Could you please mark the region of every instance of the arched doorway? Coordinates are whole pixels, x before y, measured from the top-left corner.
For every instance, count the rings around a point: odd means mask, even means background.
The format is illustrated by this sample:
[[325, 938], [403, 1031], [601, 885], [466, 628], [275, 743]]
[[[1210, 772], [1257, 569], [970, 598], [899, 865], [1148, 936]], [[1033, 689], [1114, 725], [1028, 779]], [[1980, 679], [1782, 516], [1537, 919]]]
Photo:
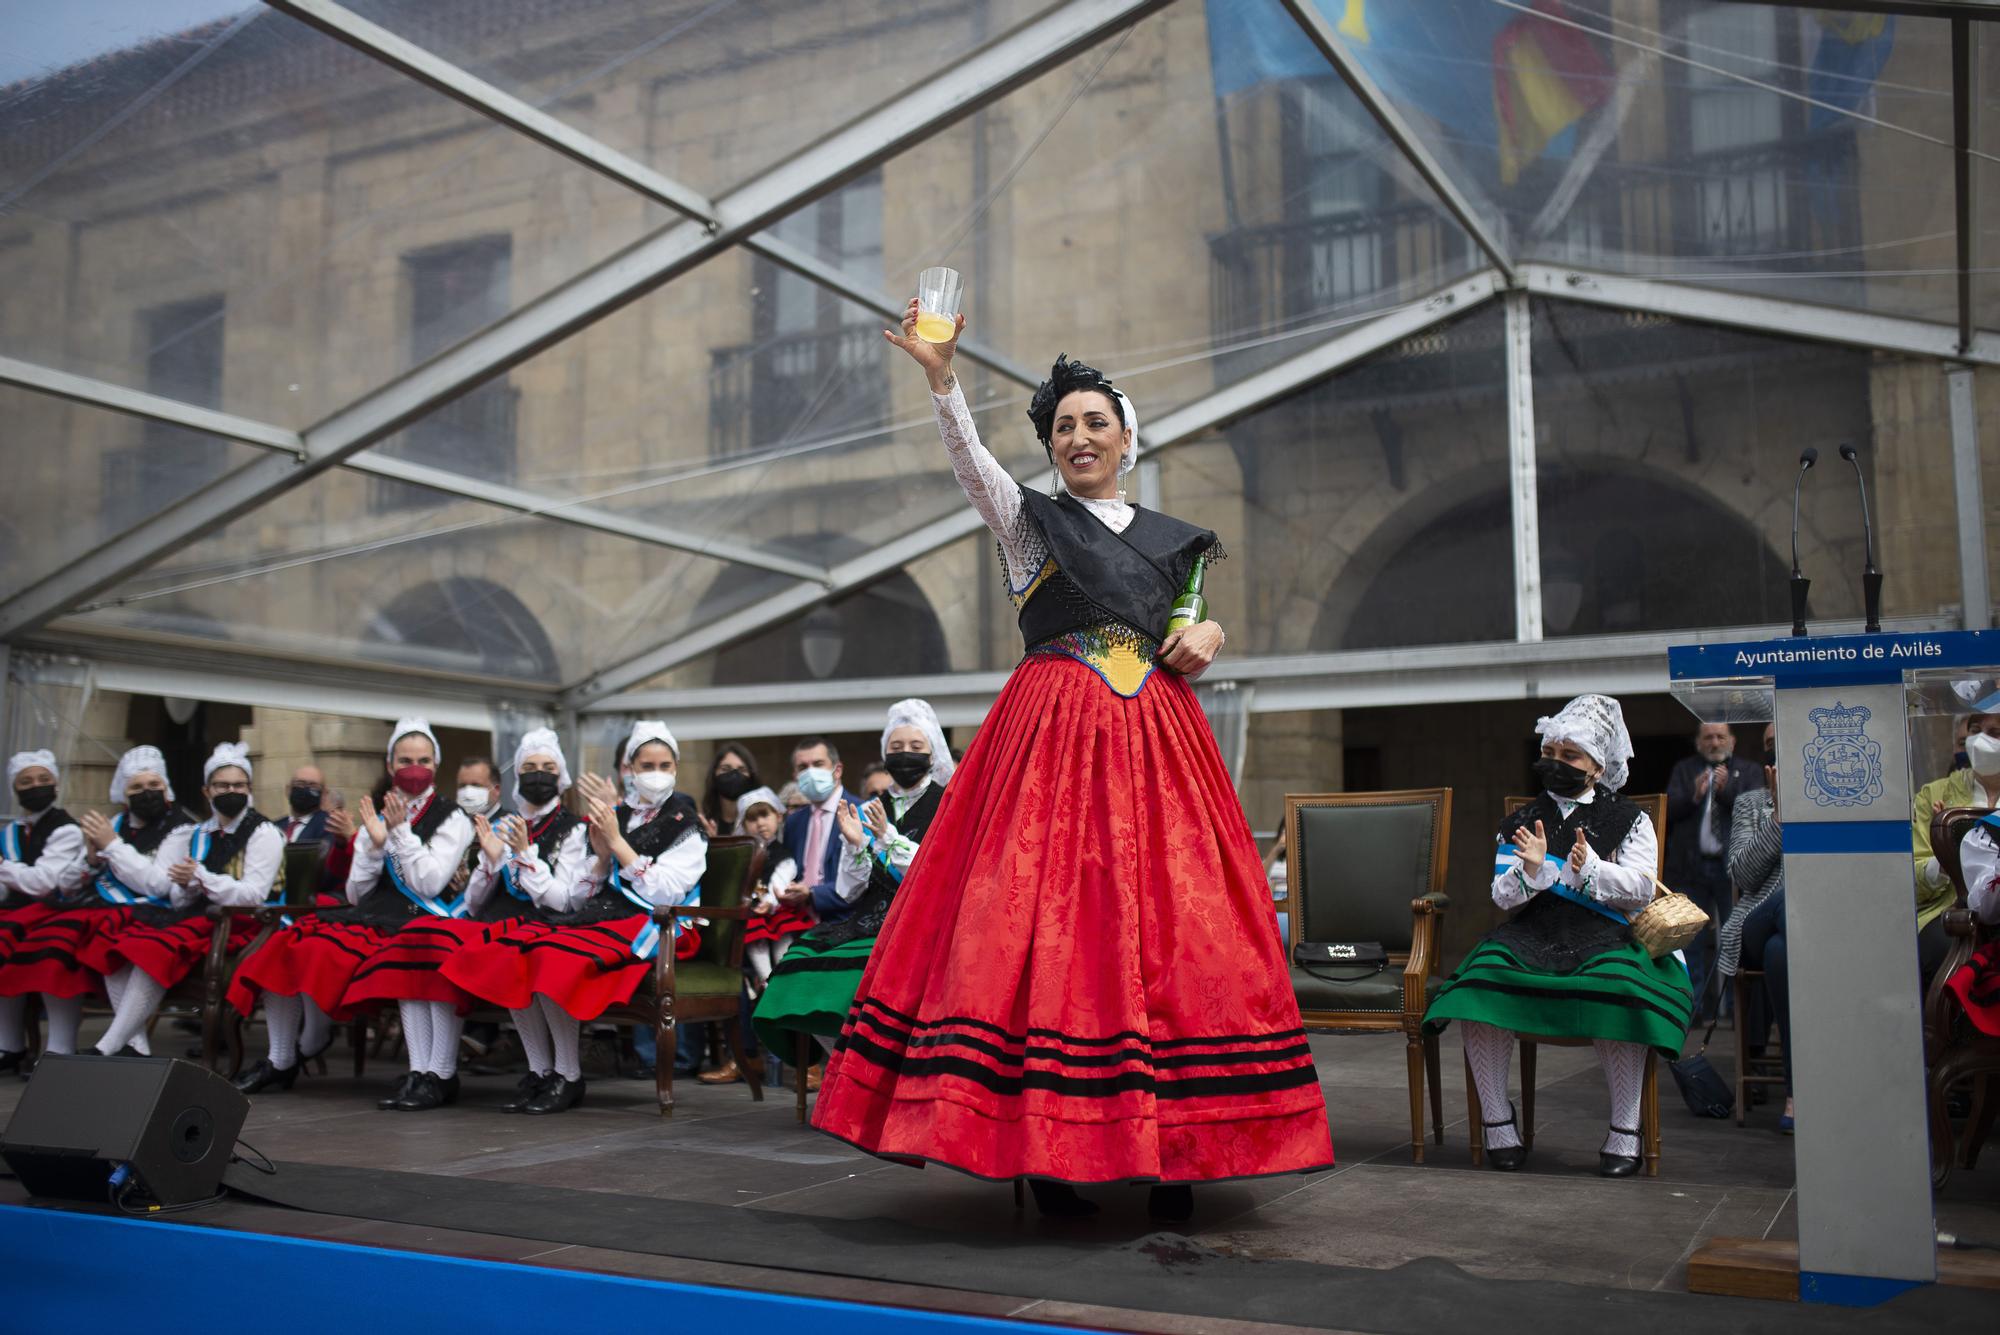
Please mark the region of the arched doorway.
[[364, 641], [393, 647], [393, 658], [402, 663], [516, 680], [553, 683], [559, 680], [559, 662], [552, 644], [537, 618], [512, 592], [486, 579], [464, 576], [451, 576], [412, 587], [370, 616], [362, 634]]

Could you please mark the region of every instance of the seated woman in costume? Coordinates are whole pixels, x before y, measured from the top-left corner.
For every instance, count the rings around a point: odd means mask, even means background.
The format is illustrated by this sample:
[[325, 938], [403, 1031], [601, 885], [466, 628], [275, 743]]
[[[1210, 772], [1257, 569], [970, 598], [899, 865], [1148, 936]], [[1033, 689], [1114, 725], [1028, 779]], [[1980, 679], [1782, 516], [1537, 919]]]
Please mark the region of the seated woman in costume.
[[90, 965], [103, 973], [115, 1006], [112, 1022], [95, 1048], [100, 1054], [144, 1053], [137, 1045], [169, 990], [194, 970], [207, 956], [214, 933], [207, 911], [211, 905], [230, 910], [229, 950], [239, 950], [256, 932], [252, 911], [269, 900], [282, 870], [285, 841], [278, 828], [249, 805], [253, 772], [246, 745], [223, 742], [205, 762], [203, 794], [212, 812], [206, 821], [176, 826], [151, 858], [137, 851], [95, 812], [83, 818], [85, 834], [117, 879], [145, 897], [124, 926], [102, 932], [86, 954]]
[[1791, 1077], [1791, 1037], [1781, 820], [1777, 803], [1775, 728], [1767, 723], [1764, 733], [1766, 786], [1739, 794], [1733, 809], [1727, 864], [1737, 902], [1718, 932], [1717, 969], [1723, 977], [1733, 977], [1743, 966], [1763, 973], [1763, 995], [1750, 997], [1752, 1014], [1736, 1021], [1749, 1027], [1747, 1049], [1753, 1056], [1762, 1052], [1769, 1021], [1774, 1019], [1779, 1032], [1786, 1087], [1785, 1103], [1778, 1129], [1786, 1134], [1794, 1130], [1794, 1104]]
[[[1978, 922], [1989, 925], [2000, 924], [2000, 816], [1989, 814], [1966, 836], [1960, 846], [1961, 867], [1967, 894], [1967, 908]], [[1971, 958], [1951, 975], [1946, 984], [1956, 994], [1971, 1023], [1986, 1035], [2000, 1036], [2000, 940], [1989, 940], [1972, 954]]]
[[1671, 1059], [1677, 1057], [1693, 1011], [1687, 970], [1677, 957], [1654, 959], [1632, 939], [1627, 922], [1653, 899], [1659, 845], [1651, 822], [1638, 806], [1620, 797], [1633, 749], [1617, 700], [1586, 693], [1536, 724], [1542, 753], [1535, 767], [1543, 792], [1501, 823], [1493, 900], [1514, 915], [1479, 942], [1432, 1002], [1424, 1022], [1433, 1029], [1458, 1019], [1482, 1112], [1486, 1160], [1497, 1171], [1515, 1171], [1527, 1156], [1507, 1087], [1515, 1036], [1592, 1039], [1607, 1078], [1611, 1105], [1609, 1132], [1599, 1151], [1599, 1172], [1606, 1177], [1628, 1177], [1639, 1169], [1641, 1094], [1647, 1046]]
[[[545, 1067], [534, 1094], [519, 1102], [518, 1112], [541, 1115], [563, 1112], [582, 1102], [581, 1025], [630, 1000], [648, 973], [661, 936], [651, 917], [655, 909], [699, 902], [699, 881], [706, 864], [707, 843], [694, 800], [674, 790], [679, 751], [673, 735], [660, 722], [640, 721], [627, 741], [623, 769], [632, 799], [619, 804], [617, 787], [595, 775], [583, 775], [578, 786], [588, 802], [591, 855], [579, 876], [521, 883], [537, 911], [487, 943], [459, 950], [443, 966], [444, 977], [473, 996], [510, 1009], [531, 1067]], [[699, 928], [681, 919], [673, 947], [683, 959], [699, 950]]]
[[882, 735], [883, 764], [891, 782], [883, 797], [869, 800], [858, 810], [843, 802], [834, 813], [844, 848], [836, 870], [834, 895], [851, 908], [846, 918], [822, 924], [805, 933], [774, 970], [753, 1017], [761, 1044], [784, 1057], [792, 1052], [791, 1033], [809, 1032], [829, 1048], [840, 1032], [897, 889], [935, 815], [955, 765], [933, 708], [921, 699], [907, 699], [890, 706]]
[[17, 752], [8, 762], [8, 780], [20, 814], [0, 832], [0, 962], [0, 970], [19, 963], [10, 980], [0, 985], [0, 1071], [26, 1070], [26, 1008], [29, 994], [41, 992], [49, 1025], [44, 1051], [73, 1054], [82, 1011], [82, 991], [44, 990], [41, 971], [32, 967], [44, 953], [33, 933], [57, 917], [61, 903], [75, 904], [90, 879], [84, 840], [75, 820], [55, 804], [61, 774], [52, 751]]
[[[385, 759], [385, 788], [379, 814], [372, 799], [363, 797], [345, 890], [347, 905], [311, 913], [274, 935], [235, 972], [229, 1002], [245, 1015], [263, 994], [269, 1054], [235, 1080], [246, 1094], [293, 1087], [301, 1065], [332, 1044], [333, 1022], [351, 1014], [345, 995], [357, 970], [415, 916], [448, 914], [441, 900], [473, 835], [472, 823], [456, 805], [436, 792], [435, 781], [441, 749], [427, 721], [413, 717], [395, 725]], [[413, 1065], [428, 1048], [426, 1034], [418, 1032], [411, 1043]], [[439, 1093], [446, 1103], [456, 1096], [456, 1083], [439, 1081]], [[407, 1075], [394, 1098], [414, 1093], [414, 1081]]]

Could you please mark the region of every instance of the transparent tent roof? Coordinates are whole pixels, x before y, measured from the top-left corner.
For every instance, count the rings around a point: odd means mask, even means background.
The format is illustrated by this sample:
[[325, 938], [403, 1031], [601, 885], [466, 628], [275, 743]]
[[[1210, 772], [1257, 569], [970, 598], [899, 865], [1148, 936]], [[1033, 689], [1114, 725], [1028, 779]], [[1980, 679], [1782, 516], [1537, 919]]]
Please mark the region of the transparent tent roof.
[[[1652, 466], [1654, 421], [1681, 413], [1683, 515], [1720, 507], [1761, 555], [1777, 521], [1754, 491], [1788, 447], [1701, 421], [1675, 387], [1703, 373], [1762, 423], [1799, 421], [1765, 386], [1788, 377], [1828, 387], [1811, 415], [1934, 471], [1902, 493], [1911, 514], [1949, 505], [1950, 425], [1941, 390], [1926, 390], [1892, 428], [1869, 396], [1909, 398], [1896, 367], [2000, 364], [2000, 27], [1989, 7], [1667, 0], [651, 0], [105, 0], [83, 7], [1, 0], [0, 275], [0, 419], [8, 485], [0, 502], [0, 643], [286, 659], [336, 677], [344, 663], [583, 708], [630, 689], [887, 671], [869, 636], [914, 626], [908, 672], [1003, 667], [1005, 596], [938, 444], [925, 385], [879, 333], [931, 264], [963, 271], [970, 331], [958, 364], [986, 444], [1029, 486], [1048, 473], [1021, 409], [1056, 351], [1101, 365], [1139, 404], [1151, 502], [1307, 559], [1230, 572], [1250, 654], [1336, 653], [1419, 645], [1680, 625], [1672, 611], [1632, 613], [1593, 591], [1614, 543], [1543, 534], [1532, 558], [1568, 600], [1533, 614], [1517, 515], [1492, 500], [1510, 468], [1510, 339], [1543, 412], [1541, 507], [1587, 503], [1615, 469]], [[1421, 596], [1468, 570], [1479, 614], [1435, 616]], [[1912, 616], [1948, 607], [1953, 590], [1891, 588]]]

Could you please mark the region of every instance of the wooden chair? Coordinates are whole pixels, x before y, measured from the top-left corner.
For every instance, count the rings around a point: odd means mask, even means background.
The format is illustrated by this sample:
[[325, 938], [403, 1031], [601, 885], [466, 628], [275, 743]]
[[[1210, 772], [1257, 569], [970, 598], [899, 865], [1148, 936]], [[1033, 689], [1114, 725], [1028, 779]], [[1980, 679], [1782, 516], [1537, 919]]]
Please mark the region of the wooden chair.
[[[1752, 1035], [1750, 1016], [1758, 1013], [1758, 1004], [1765, 986], [1764, 971], [1740, 967], [1731, 980], [1734, 1012], [1735, 1098], [1735, 1120], [1739, 1128], [1746, 1125], [1750, 1103], [1749, 1092], [1752, 1087], [1772, 1086], [1782, 1090], [1785, 1085], [1784, 1056], [1781, 1039], [1775, 1039], [1767, 1018], [1764, 1034]], [[1762, 1052], [1752, 1054], [1753, 1039], [1763, 1040]]]
[[[1399, 1033], [1406, 1039], [1413, 1162], [1424, 1162], [1423, 1106], [1427, 1081], [1434, 1137], [1443, 1143], [1439, 1050], [1436, 1035], [1423, 1032], [1422, 1017], [1438, 985], [1436, 940], [1448, 900], [1443, 891], [1449, 844], [1451, 789], [1286, 796], [1288, 915], [1285, 949], [1292, 984], [1306, 1029]], [[1323, 976], [1346, 972], [1335, 966], [1317, 966], [1317, 972], [1302, 970], [1293, 957], [1293, 942], [1379, 942], [1389, 951], [1390, 970], [1346, 982]], [[1324, 853], [1327, 866], [1316, 874], [1317, 857]]]
[[[1951, 941], [1947, 957], [1931, 981], [1923, 1008], [1928, 1102], [1934, 1186], [1942, 1187], [1955, 1166], [1971, 1170], [2000, 1110], [2000, 1039], [1971, 1025], [1947, 980], [1970, 959], [1972, 952], [1996, 937], [1996, 929], [1978, 924], [1967, 907], [1968, 890], [1960, 857], [1962, 842], [1988, 810], [1953, 807], [1934, 815], [1931, 828], [1932, 851], [1956, 891], [1956, 903], [1943, 914], [1944, 928]], [[1946, 1101], [1950, 1088], [1964, 1079], [1973, 1082], [1974, 1099], [1961, 1142], [1955, 1148]]]
[[[1531, 1151], [1534, 1143], [1536, 1079], [1539, 1046], [1579, 1047], [1592, 1045], [1593, 1039], [1566, 1036], [1522, 1035], [1518, 1037], [1522, 1094], [1520, 1109], [1522, 1142]], [[1658, 1177], [1661, 1151], [1657, 1053], [1648, 1047], [1642, 1080], [1640, 1142], [1645, 1176]], [[1642, 807], [1653, 824], [1658, 852], [1654, 875], [1657, 880], [1664, 859], [1666, 796], [1658, 795], [1629, 795], [1627, 799]], [[1468, 1060], [1465, 1070], [1473, 1165], [1483, 1166], [1482, 1113]], [[1534, 799], [1527, 797], [1507, 797], [1504, 802], [1504, 813], [1509, 815]]]

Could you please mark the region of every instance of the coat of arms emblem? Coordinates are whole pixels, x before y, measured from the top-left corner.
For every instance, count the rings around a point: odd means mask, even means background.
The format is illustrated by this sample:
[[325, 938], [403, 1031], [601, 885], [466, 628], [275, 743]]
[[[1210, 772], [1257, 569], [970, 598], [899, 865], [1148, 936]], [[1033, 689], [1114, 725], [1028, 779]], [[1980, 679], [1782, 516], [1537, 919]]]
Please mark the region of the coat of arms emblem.
[[1883, 796], [1881, 745], [1865, 735], [1864, 729], [1872, 714], [1866, 706], [1846, 707], [1837, 701], [1833, 707], [1812, 709], [1807, 715], [1817, 734], [1803, 749], [1805, 795], [1820, 807], [1867, 806]]

